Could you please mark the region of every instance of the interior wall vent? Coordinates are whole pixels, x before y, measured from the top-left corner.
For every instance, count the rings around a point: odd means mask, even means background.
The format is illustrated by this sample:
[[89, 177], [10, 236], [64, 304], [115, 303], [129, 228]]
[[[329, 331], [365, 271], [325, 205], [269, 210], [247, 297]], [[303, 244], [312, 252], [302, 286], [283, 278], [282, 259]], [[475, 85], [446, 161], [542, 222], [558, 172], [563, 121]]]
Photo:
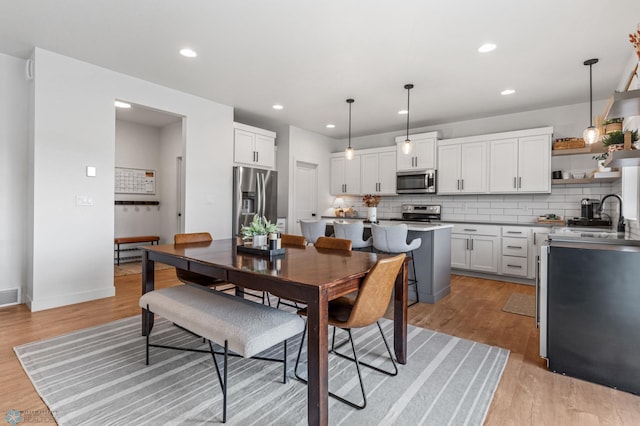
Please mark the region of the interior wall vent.
[[14, 288], [12, 289], [8, 289], [0, 290], [0, 307], [4, 306], [13, 305], [20, 303], [20, 288]]

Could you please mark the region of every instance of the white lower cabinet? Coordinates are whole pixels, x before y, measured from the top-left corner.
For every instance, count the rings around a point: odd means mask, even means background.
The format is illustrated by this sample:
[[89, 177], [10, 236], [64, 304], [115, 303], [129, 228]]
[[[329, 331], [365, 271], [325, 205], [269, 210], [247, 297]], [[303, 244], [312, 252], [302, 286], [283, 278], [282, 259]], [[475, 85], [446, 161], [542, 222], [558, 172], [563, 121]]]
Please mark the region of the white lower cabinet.
[[498, 258], [500, 250], [500, 227], [489, 225], [477, 225], [455, 224], [452, 230], [451, 239], [451, 268], [471, 270], [481, 272], [494, 273], [498, 273]]
[[502, 228], [502, 246], [501, 269], [501, 274], [508, 275], [512, 275], [520, 277], [528, 277], [529, 273], [529, 238], [531, 233], [530, 228], [518, 226], [506, 226]]

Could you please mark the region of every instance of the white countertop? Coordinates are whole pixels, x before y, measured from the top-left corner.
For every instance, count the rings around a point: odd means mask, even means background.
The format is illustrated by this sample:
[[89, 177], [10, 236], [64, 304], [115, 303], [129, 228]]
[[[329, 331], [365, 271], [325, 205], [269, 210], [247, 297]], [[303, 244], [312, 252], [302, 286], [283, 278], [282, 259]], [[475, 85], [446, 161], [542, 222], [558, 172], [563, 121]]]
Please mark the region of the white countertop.
[[[429, 232], [438, 230], [442, 229], [453, 228], [453, 224], [437, 223], [406, 222], [402, 221], [380, 220], [378, 224], [386, 226], [395, 225], [403, 223], [407, 225], [409, 231], [424, 232]], [[329, 224], [333, 224], [334, 221], [349, 223], [350, 222], [362, 221], [364, 219], [352, 218], [343, 218], [327, 219], [323, 219]], [[372, 224], [368, 223], [364, 223], [364, 228], [370, 228]]]

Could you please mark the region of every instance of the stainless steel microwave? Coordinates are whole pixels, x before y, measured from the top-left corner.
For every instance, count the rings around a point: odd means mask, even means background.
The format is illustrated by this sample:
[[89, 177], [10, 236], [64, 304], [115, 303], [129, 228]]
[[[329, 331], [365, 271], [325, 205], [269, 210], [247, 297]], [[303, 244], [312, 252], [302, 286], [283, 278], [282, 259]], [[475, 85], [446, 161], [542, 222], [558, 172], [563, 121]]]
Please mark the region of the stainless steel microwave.
[[436, 178], [437, 174], [435, 169], [426, 169], [424, 170], [417, 170], [397, 172], [396, 191], [399, 194], [413, 194], [436, 193]]

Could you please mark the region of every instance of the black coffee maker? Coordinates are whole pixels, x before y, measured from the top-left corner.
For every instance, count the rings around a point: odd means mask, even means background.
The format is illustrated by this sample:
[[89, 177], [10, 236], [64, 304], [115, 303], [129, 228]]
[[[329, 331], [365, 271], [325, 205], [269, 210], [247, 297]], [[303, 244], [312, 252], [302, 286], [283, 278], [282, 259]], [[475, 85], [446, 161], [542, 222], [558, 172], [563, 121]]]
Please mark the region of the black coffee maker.
[[600, 215], [597, 212], [597, 210], [600, 205], [600, 200], [585, 198], [581, 200], [581, 218], [590, 220], [595, 219], [600, 219]]

